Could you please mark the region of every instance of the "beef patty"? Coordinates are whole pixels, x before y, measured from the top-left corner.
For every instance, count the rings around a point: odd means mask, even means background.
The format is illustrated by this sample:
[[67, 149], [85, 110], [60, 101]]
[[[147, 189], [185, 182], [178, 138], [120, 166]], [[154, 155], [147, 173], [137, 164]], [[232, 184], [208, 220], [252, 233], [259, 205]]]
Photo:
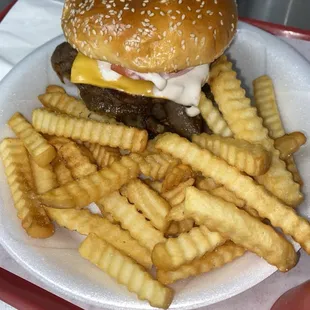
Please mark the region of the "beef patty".
[[[131, 95], [127, 93], [113, 89], [99, 87], [86, 84], [76, 84], [80, 91], [80, 96], [90, 111], [107, 114], [114, 117], [128, 126], [132, 126], [149, 130], [148, 131], [151, 138], [166, 131], [175, 132], [182, 136], [190, 139], [193, 134], [197, 134], [209, 130], [201, 116], [189, 117], [186, 112], [186, 107], [169, 100], [135, 95]], [[72, 46], [65, 42], [57, 46], [51, 58], [52, 66], [55, 71], [62, 82], [64, 82], [64, 78], [70, 80], [71, 70], [74, 60], [77, 55], [77, 51], [71, 47]], [[206, 85], [203, 89], [210, 99], [211, 94], [210, 89]]]

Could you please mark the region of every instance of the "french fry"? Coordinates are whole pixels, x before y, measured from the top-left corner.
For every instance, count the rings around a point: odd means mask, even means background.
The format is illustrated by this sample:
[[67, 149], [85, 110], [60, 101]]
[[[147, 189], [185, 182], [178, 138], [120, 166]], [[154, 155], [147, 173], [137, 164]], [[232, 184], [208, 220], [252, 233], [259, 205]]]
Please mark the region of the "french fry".
[[307, 138], [306, 137], [303, 133], [299, 132], [292, 132], [294, 133], [287, 134], [280, 137], [275, 140], [275, 146], [280, 152], [280, 158], [284, 160], [286, 160], [299, 150], [301, 146], [305, 144], [307, 142]]
[[257, 176], [265, 174], [268, 170], [270, 166], [271, 162], [271, 154], [267, 151], [261, 146], [256, 144], [252, 144], [246, 141], [232, 138], [226, 138], [216, 135], [209, 135], [204, 133], [199, 135], [193, 135], [192, 141], [201, 147], [207, 149], [216, 155], [227, 161], [230, 165], [234, 166], [240, 170], [245, 172], [249, 175], [253, 176]]
[[238, 207], [240, 208], [244, 208], [245, 206], [245, 201], [239, 198], [232, 192], [228, 190], [223, 186], [209, 191], [211, 194], [217, 197], [219, 197], [223, 199], [228, 202], [230, 202], [234, 204]]
[[34, 128], [42, 133], [70, 138], [84, 142], [96, 143], [112, 147], [118, 147], [125, 150], [129, 150], [133, 152], [142, 152], [145, 148], [147, 143], [148, 137], [147, 131], [118, 124], [109, 124], [87, 119], [79, 118], [72, 116], [63, 114], [59, 114], [42, 109], [34, 109], [32, 115], [32, 120]]
[[180, 234], [189, 232], [194, 226], [194, 220], [192, 219], [183, 219], [185, 220], [177, 221], [172, 221], [165, 234], [166, 237], [178, 237]]
[[65, 165], [61, 158], [57, 157], [52, 161], [51, 165], [56, 176], [57, 183], [61, 186], [66, 184], [74, 180], [72, 176], [71, 172]]
[[272, 162], [269, 170], [264, 175], [255, 177], [258, 182], [263, 185], [276, 196], [287, 204], [292, 206], [296, 206], [303, 200], [303, 196], [300, 190], [300, 185], [294, 182], [292, 175], [286, 168], [285, 163], [279, 158], [280, 152], [274, 148], [274, 141], [268, 135], [268, 130], [263, 127], [262, 120], [257, 114], [256, 108], [252, 107], [250, 99], [246, 98], [244, 89], [240, 87], [241, 82], [237, 79], [234, 71], [222, 72], [214, 81], [210, 86], [220, 109], [234, 134], [235, 138], [242, 139], [255, 144], [260, 144], [268, 151], [272, 153]]
[[[184, 211], [184, 204], [183, 202], [178, 205], [174, 206], [173, 206], [167, 216], [167, 219], [171, 221], [181, 221], [186, 219]], [[185, 193], [185, 190], [184, 191]], [[185, 197], [184, 198], [185, 200]]]
[[106, 211], [105, 210], [103, 204], [101, 204], [101, 203], [97, 201], [96, 204], [100, 210], [102, 216], [110, 222], [110, 223], [115, 224], [120, 224], [112, 215], [112, 214]]
[[102, 146], [98, 144], [93, 144], [85, 142], [84, 144], [91, 153], [97, 165], [101, 168], [103, 168], [110, 165], [111, 164], [115, 161], [119, 160], [121, 155], [119, 149], [106, 146]]
[[201, 190], [206, 190], [208, 191], [221, 187], [221, 184], [217, 184], [212, 178], [208, 177], [198, 176], [197, 178], [196, 176], [195, 185], [196, 187]]
[[149, 221], [147, 221], [143, 215], [137, 211], [134, 205], [130, 204], [126, 198], [120, 195], [121, 194], [117, 191], [100, 200], [99, 203], [103, 206], [104, 210], [110, 213], [114, 219], [119, 222], [123, 229], [128, 230], [132, 237], [136, 239], [140, 244], [149, 250], [152, 251], [154, 247], [157, 243], [164, 242], [165, 240], [163, 233], [154, 228]]
[[208, 83], [211, 84], [212, 84], [214, 80], [220, 73], [224, 72], [228, 72], [232, 70], [232, 63], [229, 61], [228, 60], [226, 55], [223, 55], [217, 59], [212, 65], [210, 70]]
[[299, 183], [301, 187], [302, 186], [305, 185], [301, 177], [295, 162], [293, 156], [292, 156], [286, 160], [287, 168], [292, 174], [295, 182]]
[[165, 192], [170, 190], [174, 188], [180, 184], [180, 183], [184, 182], [193, 177], [193, 173], [192, 169], [189, 166], [181, 164], [176, 166], [166, 175], [162, 185], [162, 191]]
[[130, 202], [134, 204], [138, 210], [142, 212], [147, 219], [149, 219], [153, 226], [159, 230], [163, 232], [166, 230], [169, 224], [169, 221], [167, 221], [166, 217], [169, 212], [171, 207], [166, 200], [140, 180], [136, 179], [129, 182], [126, 186], [121, 189], [121, 194], [126, 196]]
[[269, 76], [265, 75], [260, 77], [253, 81], [254, 94], [255, 104], [257, 108], [259, 116], [263, 119], [263, 125], [268, 129], [270, 136], [274, 139], [276, 139], [283, 136], [285, 133], [282, 123], [276, 100], [276, 97], [272, 80]]
[[56, 151], [53, 146], [50, 145], [47, 141], [40, 133], [36, 132], [32, 126], [21, 114], [17, 112], [12, 116], [8, 122], [8, 124], [17, 136], [19, 138], [22, 140], [25, 146], [32, 157], [39, 166], [43, 167], [47, 165], [54, 159], [56, 155]]
[[77, 179], [85, 176], [95, 172], [97, 171], [97, 166], [94, 164], [92, 164], [88, 157], [84, 155], [82, 151], [79, 147], [75, 142], [70, 142], [65, 144], [59, 149], [58, 153], [64, 162], [67, 168], [70, 169], [73, 178]]
[[157, 244], [152, 251], [152, 262], [158, 269], [165, 270], [174, 270], [185, 264], [203, 256], [207, 252], [212, 252], [217, 247], [226, 242], [226, 238], [222, 237], [218, 232], [211, 232], [206, 226], [202, 225], [202, 226], [193, 228], [187, 233], [182, 233], [176, 238], [170, 238], [165, 242]]
[[154, 154], [150, 154], [146, 156], [141, 155], [136, 153], [133, 153], [128, 156], [138, 164], [142, 174], [155, 180], [162, 180], [168, 173], [170, 171], [179, 163], [179, 161], [166, 154], [160, 153]]
[[48, 87], [47, 85], [46, 92], [49, 93], [60, 93], [65, 94], [66, 92], [64, 88], [57, 85], [49, 85]]
[[104, 196], [114, 191], [119, 190], [119, 188], [125, 184], [130, 180], [136, 178], [140, 172], [136, 163], [127, 156], [123, 156], [120, 161], [114, 163], [109, 167], [98, 171], [87, 176], [68, 183], [58, 188], [52, 190], [41, 195], [40, 196], [41, 201], [48, 206], [59, 208], [81, 208], [85, 207], [91, 203], [99, 200]]
[[244, 254], [246, 250], [242, 247], [237, 245], [229, 241], [224, 244], [220, 246], [210, 253], [206, 253], [204, 256], [199, 259], [195, 260], [190, 264], [184, 265], [177, 269], [178, 270], [171, 271], [157, 270], [157, 277], [158, 281], [166, 285], [174, 283], [175, 281], [187, 278], [191, 276], [195, 276], [221, 267], [227, 264], [240, 257]]
[[191, 166], [196, 171], [201, 171], [204, 176], [213, 178], [215, 182], [222, 184], [229, 190], [235, 193], [240, 199], [244, 200], [247, 206], [256, 210], [261, 218], [268, 218], [274, 227], [278, 227], [282, 229], [284, 233], [292, 236], [310, 255], [310, 225], [307, 220], [297, 215], [293, 209], [286, 205], [260, 186], [250, 177], [244, 175], [235, 168], [231, 166], [221, 159], [212, 154], [209, 150], [203, 149], [183, 138], [175, 134], [166, 134], [156, 141], [156, 148], [168, 153], [177, 158], [181, 159], [183, 163]]
[[155, 280], [140, 266], [138, 264], [111, 245], [105, 241], [99, 238], [95, 234], [91, 234], [81, 243], [79, 250], [81, 256], [88, 260], [113, 278], [117, 280], [118, 283], [125, 285], [130, 292], [134, 292], [140, 300], [147, 300], [151, 306], [167, 309], [173, 300], [173, 290], [164, 286], [159, 282]]
[[48, 142], [53, 146], [55, 147], [58, 152], [60, 148], [64, 145], [68, 143], [72, 142], [72, 140], [67, 138], [54, 136], [51, 136], [47, 137]]
[[[255, 80], [253, 84], [254, 88], [255, 98], [257, 108], [260, 115], [263, 119], [264, 126], [268, 129], [270, 137], [275, 140], [275, 145], [277, 139], [285, 135], [285, 131], [281, 119], [277, 104], [272, 80], [267, 76], [263, 76]], [[291, 172], [293, 176], [293, 180], [301, 186], [303, 186], [303, 182], [296, 165], [293, 157], [286, 159], [286, 168]], [[280, 157], [282, 155], [280, 149]], [[274, 145], [278, 149], [279, 145], [278, 146]]]
[[108, 123], [116, 123], [116, 120], [105, 115], [98, 114], [91, 111], [87, 109], [86, 105], [80, 100], [79, 100], [74, 97], [67, 95], [63, 88], [61, 91], [58, 86], [49, 86], [46, 90], [47, 93], [43, 94], [38, 97], [43, 106], [50, 110], [80, 118], [89, 119], [93, 119], [97, 121]]
[[50, 218], [62, 227], [64, 227], [72, 231], [76, 231], [84, 236], [95, 232], [99, 237], [108, 242], [146, 268], [150, 268], [152, 264], [150, 257], [150, 252], [139, 244], [136, 240], [132, 238], [129, 232], [122, 230], [120, 226], [112, 224], [106, 219], [98, 215], [93, 214], [88, 210], [80, 210], [70, 209], [64, 210], [53, 208], [45, 207], [45, 209]]
[[145, 183], [151, 188], [158, 193], [161, 194], [162, 190], [162, 182], [158, 181], [153, 181], [149, 179], [145, 179], [147, 180], [144, 180], [144, 184]]
[[212, 101], [207, 98], [204, 93], [201, 93], [201, 95], [199, 105], [199, 109], [201, 114], [203, 118], [206, 122], [209, 128], [216, 134], [220, 135], [224, 137], [228, 137], [232, 136], [232, 133], [227, 123], [222, 116], [219, 110], [215, 107], [213, 105]]
[[268, 225], [264, 224], [258, 219], [239, 209], [233, 204], [228, 202], [205, 191], [200, 191], [193, 187], [186, 189], [185, 209], [185, 213], [194, 218], [196, 223], [202, 225], [206, 225], [210, 230], [219, 232], [224, 237], [264, 258], [269, 263], [275, 266], [282, 272], [286, 272], [295, 266], [297, 262], [297, 256], [293, 246], [287, 240]]
[[171, 190], [164, 193], [161, 193], [161, 196], [166, 200], [167, 200], [172, 207], [180, 204], [184, 201], [185, 197], [185, 189], [188, 187], [193, 185], [195, 181], [192, 177], [191, 179], [188, 180], [179, 184], [177, 187]]
[[58, 187], [58, 184], [56, 175], [53, 170], [52, 165], [50, 164], [44, 167], [40, 167], [34, 160], [34, 159], [30, 158], [30, 162], [35, 185], [36, 193], [41, 194], [57, 187]]
[[37, 238], [47, 238], [53, 235], [54, 231], [54, 227], [48, 217], [44, 209], [35, 197], [34, 190], [34, 185], [28, 154], [26, 149], [24, 146], [22, 141], [18, 139], [4, 139], [0, 145], [0, 155], [2, 159], [8, 183], [9, 184], [15, 208], [17, 209], [17, 215], [21, 222], [23, 228], [30, 237]]

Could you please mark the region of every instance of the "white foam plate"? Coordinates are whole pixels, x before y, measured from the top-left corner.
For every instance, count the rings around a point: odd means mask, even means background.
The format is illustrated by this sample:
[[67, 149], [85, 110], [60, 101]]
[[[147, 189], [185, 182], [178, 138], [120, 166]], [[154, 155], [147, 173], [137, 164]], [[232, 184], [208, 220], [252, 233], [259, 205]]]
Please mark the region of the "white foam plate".
[[[45, 240], [32, 240], [24, 233], [17, 218], [3, 170], [0, 164], [0, 242], [16, 261], [31, 273], [48, 284], [51, 289], [90, 304], [113, 309], [150, 309], [147, 303], [139, 301], [136, 297], [78, 255], [77, 249], [82, 237], [65, 229], [58, 229], [52, 238]], [[250, 95], [252, 91], [251, 81], [262, 74], [269, 74], [274, 80], [281, 113], [287, 131], [298, 130], [310, 133], [310, 64], [293, 49], [275, 37], [247, 24], [240, 23], [238, 33], [228, 52], [233, 60]], [[176, 294], [171, 309], [192, 309], [212, 304], [226, 299], [249, 289], [275, 272], [275, 268], [253, 254], [248, 254], [218, 270], [175, 284]], [[19, 111], [30, 119], [32, 109], [40, 106], [37, 96], [44, 91], [48, 84], [61, 84], [50, 66], [50, 57], [55, 47], [65, 39], [58, 37], [44, 45], [28, 56], [15, 67], [0, 85], [0, 139], [13, 135], [5, 123], [14, 112]], [[308, 194], [310, 183], [310, 145], [301, 150], [297, 156], [298, 165], [305, 183], [304, 191]], [[308, 196], [300, 209], [304, 216], [310, 216], [309, 199]], [[68, 87], [70, 93], [76, 92], [75, 88]]]

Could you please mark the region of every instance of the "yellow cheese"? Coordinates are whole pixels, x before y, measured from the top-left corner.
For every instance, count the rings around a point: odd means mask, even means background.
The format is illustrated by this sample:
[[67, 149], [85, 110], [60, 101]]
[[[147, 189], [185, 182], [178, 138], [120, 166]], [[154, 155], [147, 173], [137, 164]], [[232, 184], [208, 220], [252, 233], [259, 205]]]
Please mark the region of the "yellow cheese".
[[152, 97], [153, 83], [148, 81], [142, 80], [134, 80], [123, 76], [116, 81], [110, 81], [104, 80], [101, 74], [96, 60], [87, 57], [80, 53], [79, 52], [74, 61], [71, 72], [71, 82], [73, 83], [88, 84], [104, 88], [111, 88], [126, 92], [127, 93], [135, 95], [142, 95]]

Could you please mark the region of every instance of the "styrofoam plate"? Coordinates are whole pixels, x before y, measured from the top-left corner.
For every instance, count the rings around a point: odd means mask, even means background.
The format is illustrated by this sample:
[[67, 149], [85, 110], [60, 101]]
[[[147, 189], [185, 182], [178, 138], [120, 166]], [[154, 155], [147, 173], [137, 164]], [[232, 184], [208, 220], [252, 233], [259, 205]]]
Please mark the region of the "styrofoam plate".
[[[0, 242], [15, 259], [30, 272], [58, 291], [87, 303], [113, 309], [149, 309], [148, 303], [139, 301], [136, 297], [78, 255], [77, 248], [83, 237], [64, 229], [58, 229], [54, 236], [46, 240], [32, 240], [24, 233], [17, 218], [1, 164], [0, 167]], [[310, 133], [310, 64], [293, 49], [275, 37], [247, 24], [240, 23], [236, 38], [228, 51], [235, 64], [245, 86], [251, 97], [252, 89], [252, 80], [263, 74], [268, 74], [274, 79], [281, 114], [287, 131], [298, 130]], [[275, 269], [257, 256], [250, 253], [220, 269], [173, 285], [177, 292], [171, 309], [192, 309], [221, 301], [244, 291], [260, 282], [273, 273]], [[45, 91], [47, 84], [61, 84], [50, 66], [50, 57], [55, 47], [65, 39], [58, 37], [44, 45], [28, 56], [13, 69], [0, 85], [0, 139], [13, 135], [5, 123], [14, 112], [19, 111], [30, 119], [32, 109], [40, 106], [37, 96]], [[298, 165], [305, 183], [304, 191], [308, 194], [310, 183], [310, 146], [305, 146], [297, 156]], [[299, 211], [306, 216], [310, 215], [309, 198], [306, 199]], [[71, 93], [76, 93], [76, 88], [68, 86], [67, 90]]]

